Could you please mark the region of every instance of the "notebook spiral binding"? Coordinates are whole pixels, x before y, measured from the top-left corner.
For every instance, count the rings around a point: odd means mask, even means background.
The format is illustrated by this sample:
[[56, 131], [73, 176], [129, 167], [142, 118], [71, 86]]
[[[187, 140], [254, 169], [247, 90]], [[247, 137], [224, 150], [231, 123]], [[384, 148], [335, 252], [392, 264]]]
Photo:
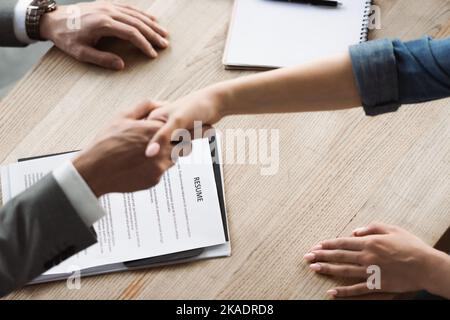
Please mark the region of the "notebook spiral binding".
[[369, 25], [370, 21], [369, 17], [371, 13], [372, 0], [366, 0], [365, 6], [364, 9], [364, 14], [362, 26], [360, 36], [360, 43], [365, 42], [368, 40]]

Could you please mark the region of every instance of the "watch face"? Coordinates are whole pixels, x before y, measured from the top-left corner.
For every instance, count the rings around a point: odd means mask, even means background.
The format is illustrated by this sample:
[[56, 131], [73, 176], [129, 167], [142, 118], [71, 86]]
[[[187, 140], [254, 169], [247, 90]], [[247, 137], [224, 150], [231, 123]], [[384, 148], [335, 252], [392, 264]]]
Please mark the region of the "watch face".
[[38, 8], [44, 11], [45, 12], [50, 12], [56, 10], [56, 2], [53, 0], [33, 0], [30, 5], [31, 6]]
[[47, 6], [54, 3], [54, 0], [34, 0], [32, 3], [32, 4], [40, 7], [45, 6]]

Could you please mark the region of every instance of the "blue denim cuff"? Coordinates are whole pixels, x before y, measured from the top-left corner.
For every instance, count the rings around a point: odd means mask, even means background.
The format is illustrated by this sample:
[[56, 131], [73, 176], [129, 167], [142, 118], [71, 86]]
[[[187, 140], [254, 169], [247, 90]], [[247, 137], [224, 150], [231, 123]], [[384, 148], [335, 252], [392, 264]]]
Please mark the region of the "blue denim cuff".
[[357, 86], [366, 115], [373, 116], [384, 113], [397, 111], [401, 104], [399, 101], [399, 91], [398, 74], [392, 41], [387, 39], [380, 39], [356, 45], [350, 47], [350, 54], [353, 67], [353, 71]]

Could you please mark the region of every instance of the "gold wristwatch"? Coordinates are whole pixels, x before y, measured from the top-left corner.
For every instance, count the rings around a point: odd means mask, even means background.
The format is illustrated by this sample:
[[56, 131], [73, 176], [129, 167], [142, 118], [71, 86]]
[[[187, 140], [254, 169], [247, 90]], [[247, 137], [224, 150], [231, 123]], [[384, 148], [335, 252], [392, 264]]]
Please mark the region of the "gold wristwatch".
[[27, 9], [26, 18], [26, 31], [29, 38], [35, 40], [44, 40], [40, 34], [40, 25], [41, 17], [45, 14], [49, 12], [55, 11], [57, 8], [57, 3], [53, 0], [33, 0]]

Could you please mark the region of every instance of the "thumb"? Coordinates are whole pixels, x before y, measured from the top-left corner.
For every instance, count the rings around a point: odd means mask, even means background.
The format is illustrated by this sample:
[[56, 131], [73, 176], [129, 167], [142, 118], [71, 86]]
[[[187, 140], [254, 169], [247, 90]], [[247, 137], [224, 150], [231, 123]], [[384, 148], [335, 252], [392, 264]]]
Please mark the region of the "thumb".
[[171, 136], [174, 130], [176, 129], [175, 122], [170, 119], [169, 119], [167, 123], [162, 126], [153, 137], [149, 143], [146, 149], [145, 153], [146, 157], [151, 158], [155, 156], [159, 153], [161, 145], [165, 145], [170, 144], [171, 140]]
[[85, 46], [80, 49], [78, 54], [74, 57], [83, 62], [90, 63], [109, 69], [118, 70], [122, 70], [125, 66], [123, 59], [117, 55], [109, 52], [101, 51], [89, 46]]

